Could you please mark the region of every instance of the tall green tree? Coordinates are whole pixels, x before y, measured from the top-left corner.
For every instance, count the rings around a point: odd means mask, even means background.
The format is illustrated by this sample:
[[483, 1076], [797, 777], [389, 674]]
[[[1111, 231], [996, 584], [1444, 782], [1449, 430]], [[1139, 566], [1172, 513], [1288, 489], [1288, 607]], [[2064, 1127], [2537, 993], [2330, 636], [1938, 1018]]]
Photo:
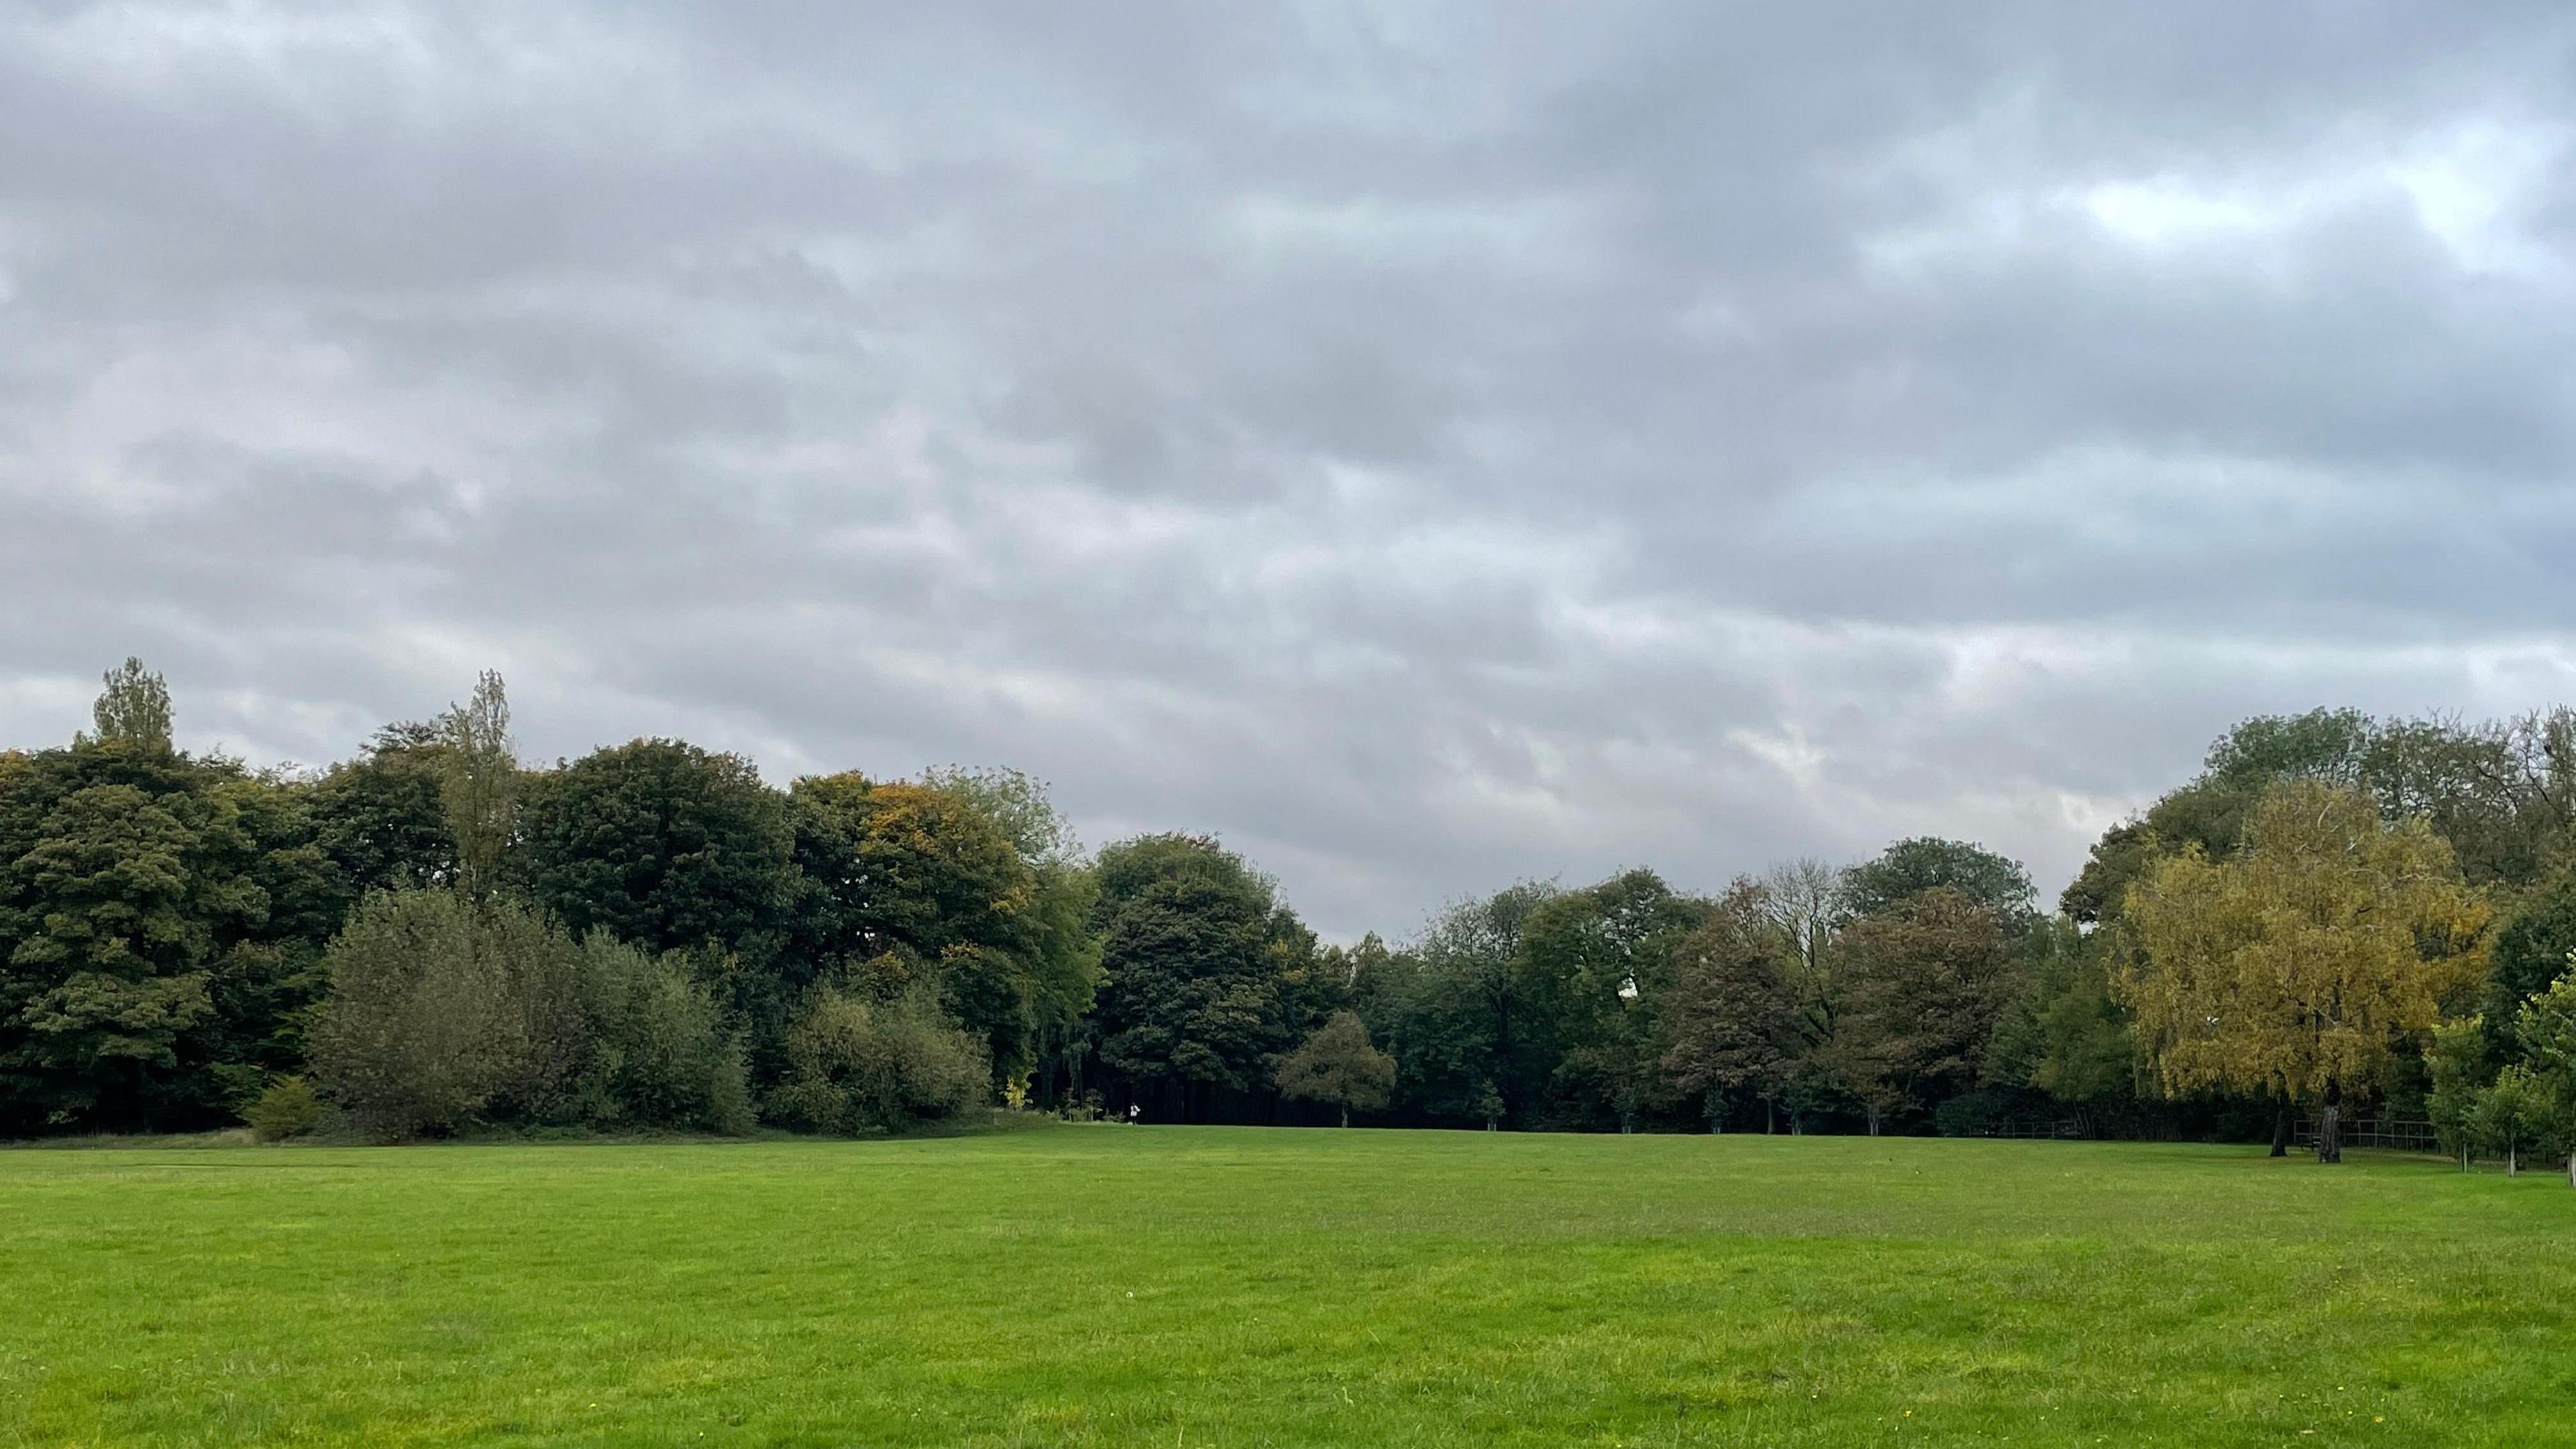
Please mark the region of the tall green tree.
[[1847, 919], [1867, 917], [1890, 909], [1915, 896], [1934, 889], [1949, 889], [1989, 912], [2008, 929], [2017, 929], [2031, 920], [2036, 893], [2022, 865], [1976, 844], [1933, 837], [1916, 837], [1892, 843], [1880, 856], [1845, 870], [1839, 884], [1839, 903]]
[[229, 1119], [233, 1104], [301, 1052], [300, 1017], [318, 984], [315, 947], [334, 914], [327, 861], [312, 845], [298, 786], [249, 774], [229, 760], [195, 760], [168, 747], [168, 701], [156, 678], [133, 666], [111, 674], [96, 714], [102, 730], [66, 748], [16, 756], [0, 776], [0, 1131], [129, 1130], [209, 1126]]
[[764, 783], [750, 760], [667, 739], [643, 739], [601, 750], [524, 782], [520, 804], [528, 894], [578, 935], [598, 927], [651, 951], [684, 950], [732, 951], [767, 959], [781, 944], [785, 911], [797, 896], [792, 834], [784, 796]]
[[1674, 977], [1677, 948], [1708, 919], [1708, 902], [1677, 893], [1651, 870], [1631, 869], [1587, 889], [1562, 893], [1530, 913], [1513, 970], [1520, 979], [1519, 995], [1532, 1004], [1517, 1066], [1523, 1093], [1538, 1092], [1544, 1119], [1555, 1125], [1636, 1127], [1672, 1102], [1660, 1061], [1665, 1049], [1658, 1013]]
[[2138, 1047], [2127, 1010], [2120, 1005], [2113, 988], [2112, 970], [2103, 952], [2088, 939], [2058, 940], [2053, 950], [2035, 959], [2034, 1004], [2039, 1049], [2026, 1083], [2066, 1103], [2098, 1105], [2130, 1097], [2136, 1088]]
[[1415, 942], [1377, 962], [1377, 977], [1359, 982], [1355, 995], [1373, 1035], [1397, 1060], [1396, 1106], [1432, 1120], [1525, 1125], [1541, 1106], [1546, 1069], [1531, 1044], [1539, 1026], [1518, 965], [1522, 938], [1532, 915], [1560, 892], [1549, 882], [1522, 882], [1486, 897], [1453, 903], [1435, 915]]
[[1374, 1110], [1387, 1104], [1395, 1081], [1394, 1058], [1375, 1048], [1360, 1017], [1354, 1011], [1337, 1011], [1293, 1049], [1280, 1057], [1273, 1073], [1282, 1096], [1335, 1107], [1346, 1129], [1352, 1109]]
[[170, 694], [162, 675], [147, 669], [139, 658], [131, 657], [102, 676], [104, 687], [92, 710], [96, 734], [81, 739], [121, 743], [143, 754], [169, 753], [173, 748], [173, 714]]
[[2500, 1065], [2516, 1053], [2513, 1025], [2525, 1002], [2548, 989], [2567, 969], [2571, 953], [2576, 951], [2576, 868], [2563, 868], [2518, 895], [2517, 904], [2496, 933], [2479, 1007], [2489, 1032], [2490, 1066]]
[[1102, 849], [1096, 867], [1100, 886], [1093, 922], [1102, 939], [1102, 971], [1095, 1025], [1099, 1066], [1108, 1086], [1164, 1117], [1203, 1118], [1220, 1110], [1226, 1093], [1256, 1093], [1267, 1087], [1267, 1060], [1295, 1041], [1305, 1025], [1293, 1017], [1291, 998], [1315, 962], [1314, 937], [1278, 899], [1272, 882], [1210, 838], [1168, 834], [1138, 837]]
[[471, 899], [487, 899], [503, 888], [506, 857], [516, 837], [519, 770], [509, 732], [509, 709], [501, 675], [484, 670], [469, 702], [452, 707], [440, 720], [442, 772], [440, 798], [454, 850], [457, 886]]

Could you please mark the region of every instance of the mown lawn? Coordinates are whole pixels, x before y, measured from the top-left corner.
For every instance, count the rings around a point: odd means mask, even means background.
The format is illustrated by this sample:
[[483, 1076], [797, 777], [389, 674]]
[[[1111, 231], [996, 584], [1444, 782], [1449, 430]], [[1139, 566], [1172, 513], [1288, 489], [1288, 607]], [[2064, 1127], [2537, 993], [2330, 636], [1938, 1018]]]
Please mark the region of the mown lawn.
[[2576, 1444], [2576, 1197], [2562, 1177], [2477, 1175], [2366, 1153], [2337, 1170], [2239, 1148], [1832, 1138], [1587, 1137], [1093, 1126], [921, 1142], [0, 1152], [0, 1444], [1599, 1444]]

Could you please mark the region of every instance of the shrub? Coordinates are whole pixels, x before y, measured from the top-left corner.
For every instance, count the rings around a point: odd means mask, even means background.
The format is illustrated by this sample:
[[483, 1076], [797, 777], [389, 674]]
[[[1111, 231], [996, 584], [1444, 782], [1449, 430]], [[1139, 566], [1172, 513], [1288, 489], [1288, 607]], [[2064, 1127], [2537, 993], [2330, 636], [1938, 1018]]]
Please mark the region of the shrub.
[[713, 1003], [677, 955], [655, 957], [599, 933], [578, 943], [536, 909], [504, 900], [474, 905], [449, 892], [415, 890], [381, 893], [365, 900], [327, 954], [331, 993], [312, 1031], [314, 1070], [327, 1096], [345, 1108], [358, 1128], [384, 1141], [451, 1133], [474, 1123], [661, 1126], [740, 1132], [751, 1124], [742, 1057]]
[[343, 1107], [360, 1130], [385, 1141], [449, 1132], [475, 1119], [508, 1088], [529, 1051], [524, 1015], [512, 999], [511, 974], [501, 963], [487, 916], [445, 891], [407, 890], [373, 894], [362, 902], [326, 954], [330, 993], [310, 1032], [314, 1073], [326, 1095]]
[[954, 1025], [925, 993], [916, 993], [892, 1002], [877, 1002], [828, 988], [817, 991], [787, 1038], [788, 1079], [775, 1095], [774, 1106], [786, 1120], [821, 1131], [853, 1135], [897, 1132], [964, 1113], [988, 1095], [990, 1066], [984, 1045]]
[[309, 1133], [319, 1126], [322, 1116], [322, 1105], [310, 1083], [300, 1076], [286, 1076], [271, 1082], [243, 1112], [244, 1119], [260, 1142], [274, 1142]]
[[583, 1003], [589, 1038], [585, 1117], [600, 1125], [627, 1124], [741, 1133], [753, 1126], [745, 1062], [738, 1038], [724, 1028], [719, 1006], [695, 980], [682, 953], [649, 954], [595, 931], [581, 943]]

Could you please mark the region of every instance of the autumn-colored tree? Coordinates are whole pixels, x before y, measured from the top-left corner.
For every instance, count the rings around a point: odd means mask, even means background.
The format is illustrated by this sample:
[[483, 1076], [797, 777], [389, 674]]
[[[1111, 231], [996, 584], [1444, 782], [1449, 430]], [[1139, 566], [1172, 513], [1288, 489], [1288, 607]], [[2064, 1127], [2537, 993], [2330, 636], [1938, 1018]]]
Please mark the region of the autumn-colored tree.
[[1863, 1107], [1874, 1136], [1889, 1115], [1930, 1105], [1974, 1086], [1981, 1056], [2001, 1016], [2023, 987], [2011, 938], [2013, 923], [1998, 910], [1949, 885], [1927, 888], [1856, 922], [1843, 933], [1840, 944], [1843, 1008], [1821, 1054], [1841, 1083]]
[[861, 962], [879, 995], [925, 986], [958, 1024], [983, 1039], [998, 1091], [1023, 1090], [1042, 1050], [1089, 1008], [1097, 977], [1098, 946], [1086, 918], [1094, 895], [1091, 875], [1066, 855], [1071, 839], [1033, 783], [1008, 774], [951, 771], [938, 784], [871, 782], [854, 773], [798, 780], [790, 796], [801, 891], [797, 920], [801, 950], [827, 978]]
[[2127, 893], [2126, 921], [2139, 949], [2123, 967], [2116, 983], [2167, 1092], [2218, 1088], [2317, 1104], [2320, 1109], [2319, 1160], [2340, 1160], [2339, 1118], [2346, 1098], [2378, 1085], [2400, 1046], [2416, 1048], [2441, 1018], [2444, 1000], [2473, 988], [2483, 975], [2490, 917], [2488, 903], [2464, 884], [2451, 849], [2419, 819], [2388, 825], [2368, 797], [2315, 779], [2274, 785], [2251, 813], [2240, 852], [2220, 862], [2193, 848], [2158, 863]]
[[[1083, 1066], [1091, 1044], [1083, 1021], [1095, 997], [1100, 977], [1101, 941], [1091, 930], [1090, 916], [1098, 894], [1097, 880], [1071, 826], [1057, 810], [1042, 782], [1010, 769], [951, 767], [925, 772], [921, 783], [964, 802], [1001, 829], [1035, 878], [1028, 912], [1035, 1067], [1017, 1067], [1020, 1080], [1037, 1095], [1059, 1103], [1080, 1098]], [[1011, 1071], [1018, 1057], [997, 1041], [995, 1062]]]
[[1763, 1103], [1766, 1133], [1774, 1121], [1773, 1106], [1790, 1084], [1797, 1063], [1812, 1044], [1801, 940], [1783, 923], [1779, 907], [1763, 884], [1740, 879], [1717, 904], [1707, 922], [1676, 948], [1676, 976], [1660, 1013], [1665, 1042], [1661, 1065], [1676, 1089], [1701, 1101], [1712, 1130], [1722, 1130], [1729, 1100], [1747, 1094]]
[[1397, 1073], [1394, 1059], [1372, 1045], [1365, 1026], [1356, 1012], [1336, 1011], [1295, 1049], [1279, 1057], [1273, 1079], [1284, 1096], [1338, 1107], [1341, 1125], [1347, 1128], [1351, 1109], [1373, 1110], [1387, 1104]]

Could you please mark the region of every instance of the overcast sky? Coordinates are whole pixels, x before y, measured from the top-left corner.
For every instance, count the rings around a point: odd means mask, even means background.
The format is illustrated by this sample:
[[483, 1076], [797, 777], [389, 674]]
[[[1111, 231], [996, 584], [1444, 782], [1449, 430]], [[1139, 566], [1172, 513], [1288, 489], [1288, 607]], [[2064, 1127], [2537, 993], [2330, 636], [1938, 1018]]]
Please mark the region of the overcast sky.
[[1974, 838], [2023, 859], [2052, 894], [2099, 831], [2183, 777], [2232, 720], [2326, 703], [2483, 716], [2576, 697], [2572, 6], [2445, 4], [1314, 5], [90, 6], [16, 1], [0, 23], [0, 744], [58, 743], [84, 722], [100, 669], [136, 652], [172, 680], [183, 742], [268, 761], [327, 761], [503, 669], [530, 759], [656, 733], [750, 754], [769, 775], [1007, 763], [1047, 779], [1091, 843], [1150, 828], [1220, 833], [1328, 934], [1407, 933], [1444, 897], [1643, 862], [1694, 888], [1799, 853], [1853, 859], [1907, 833]]

